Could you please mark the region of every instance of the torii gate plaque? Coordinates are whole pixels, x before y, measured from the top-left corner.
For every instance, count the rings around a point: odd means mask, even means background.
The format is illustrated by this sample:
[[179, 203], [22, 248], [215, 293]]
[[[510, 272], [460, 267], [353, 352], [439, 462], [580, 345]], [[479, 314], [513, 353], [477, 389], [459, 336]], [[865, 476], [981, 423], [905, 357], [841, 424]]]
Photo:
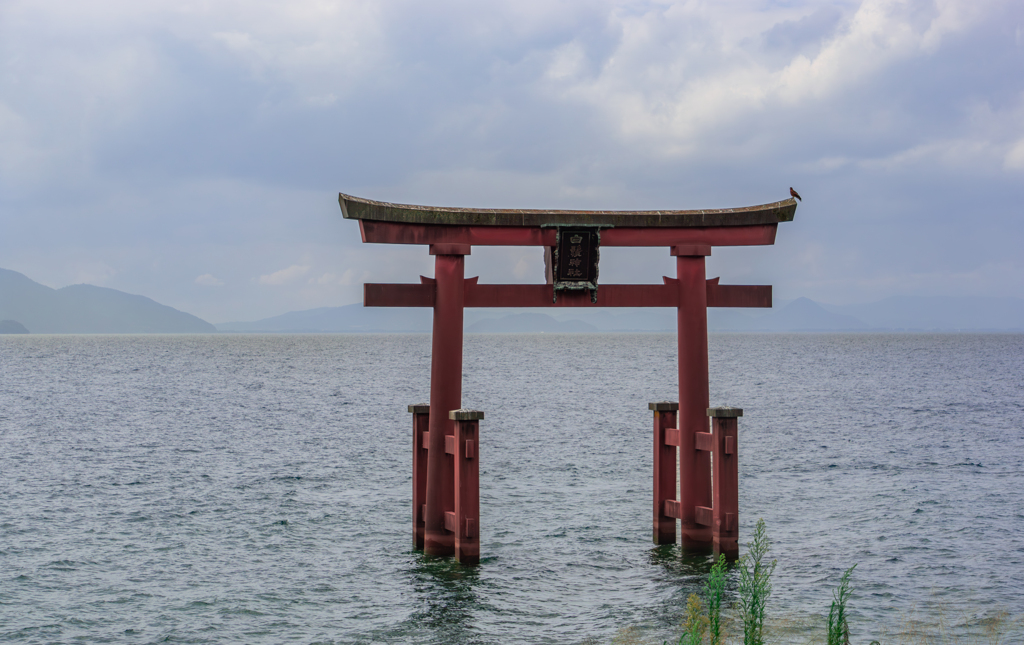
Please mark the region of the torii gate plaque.
[[[738, 552], [737, 419], [743, 412], [736, 408], [709, 408], [707, 307], [771, 307], [771, 286], [727, 286], [705, 277], [705, 258], [714, 246], [773, 245], [778, 223], [793, 220], [797, 204], [794, 199], [746, 208], [686, 211], [568, 211], [443, 208], [385, 203], [339, 194], [343, 217], [359, 221], [363, 243], [422, 244], [435, 256], [435, 276], [414, 284], [364, 284], [364, 306], [433, 307], [430, 404], [409, 406], [413, 419], [413, 545], [432, 555], [455, 555], [464, 563], [479, 562], [478, 425], [484, 413], [461, 408], [463, 317], [464, 307], [674, 307], [678, 309], [679, 401], [649, 404], [654, 413], [654, 541], [659, 544], [676, 542], [676, 519], [681, 520], [682, 546], [687, 550], [712, 551], [735, 558]], [[477, 278], [464, 279], [464, 258], [474, 246], [541, 246], [546, 248], [547, 284], [480, 285]], [[677, 278], [664, 277], [664, 285], [597, 285], [600, 246], [669, 247], [677, 260]], [[678, 455], [680, 499], [675, 499]]]

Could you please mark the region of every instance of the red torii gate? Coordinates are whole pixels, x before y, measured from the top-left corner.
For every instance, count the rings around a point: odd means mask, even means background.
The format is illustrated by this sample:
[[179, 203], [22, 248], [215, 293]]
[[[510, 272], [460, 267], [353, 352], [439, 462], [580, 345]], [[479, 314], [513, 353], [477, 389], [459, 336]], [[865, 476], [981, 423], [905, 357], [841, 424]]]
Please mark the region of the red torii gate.
[[[408, 406], [413, 416], [413, 545], [432, 555], [455, 555], [464, 563], [479, 562], [478, 426], [485, 414], [461, 408], [463, 319], [464, 307], [674, 307], [678, 309], [679, 401], [649, 404], [654, 413], [654, 481], [653, 514], [654, 541], [659, 544], [676, 542], [676, 519], [681, 521], [682, 546], [687, 550], [711, 551], [735, 558], [738, 553], [738, 512], [737, 417], [743, 415], [739, 408], [709, 408], [707, 307], [771, 307], [771, 286], [729, 286], [705, 278], [705, 260], [714, 246], [774, 245], [778, 223], [794, 220], [795, 199], [746, 208], [684, 211], [575, 211], [445, 208], [385, 203], [338, 194], [344, 218], [358, 220], [363, 243], [426, 244], [435, 259], [435, 278], [421, 277], [421, 284], [364, 284], [364, 306], [433, 307], [430, 404]], [[474, 246], [545, 246], [548, 284], [480, 285], [477, 278], [464, 279], [464, 258]], [[664, 277], [664, 285], [598, 285], [599, 246], [668, 247], [677, 259], [677, 278]], [[676, 500], [677, 456], [680, 498]]]

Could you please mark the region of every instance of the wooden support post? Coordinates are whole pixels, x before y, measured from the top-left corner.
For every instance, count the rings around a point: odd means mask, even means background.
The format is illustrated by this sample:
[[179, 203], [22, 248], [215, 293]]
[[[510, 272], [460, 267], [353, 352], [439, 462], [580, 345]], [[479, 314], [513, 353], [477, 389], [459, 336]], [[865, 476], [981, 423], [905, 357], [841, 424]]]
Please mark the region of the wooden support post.
[[449, 416], [455, 423], [456, 429], [452, 449], [455, 465], [455, 489], [454, 510], [451, 514], [450, 530], [454, 532], [454, 541], [455, 555], [461, 564], [478, 564], [480, 557], [479, 526], [479, 421], [485, 417], [483, 411], [461, 409], [450, 411]]
[[424, 508], [426, 493], [428, 445], [427, 439], [429, 435], [429, 405], [425, 404], [408, 405], [408, 410], [413, 416], [412, 483], [413, 481], [412, 502], [413, 537], [414, 548], [421, 551], [424, 547]]
[[651, 402], [648, 408], [653, 411], [654, 434], [653, 455], [653, 540], [655, 544], [674, 544], [676, 540], [676, 518], [679, 514], [671, 512], [679, 505], [676, 499], [677, 485], [677, 453], [680, 434], [676, 428], [679, 405], [675, 402]]
[[713, 552], [716, 559], [722, 553], [731, 561], [735, 561], [739, 557], [738, 537], [738, 419], [743, 413], [741, 408], [718, 407], [707, 409], [707, 414], [712, 420], [713, 470], [713, 516], [712, 521], [713, 543]]
[[[435, 257], [435, 291], [432, 342], [430, 393], [430, 408], [436, 411], [447, 411], [461, 408], [464, 297], [464, 256], [471, 252], [468, 246], [453, 244], [432, 245], [430, 251]], [[454, 423], [443, 412], [429, 415], [429, 436], [424, 526], [424, 553], [436, 556], [452, 555], [455, 550], [454, 534], [445, 528], [446, 513], [454, 511], [454, 461], [445, 451], [446, 437], [454, 435]]]
[[698, 507], [712, 507], [711, 474], [710, 453], [698, 449], [696, 433], [707, 432], [708, 422], [706, 414], [709, 403], [707, 317], [707, 292], [705, 272], [705, 257], [711, 254], [710, 246], [700, 245], [674, 246], [671, 253], [677, 257], [678, 299], [679, 404], [678, 427], [680, 436], [679, 465], [680, 474], [681, 542], [684, 549], [696, 552], [710, 552], [713, 548], [711, 526], [703, 524], [704, 515], [697, 511]]

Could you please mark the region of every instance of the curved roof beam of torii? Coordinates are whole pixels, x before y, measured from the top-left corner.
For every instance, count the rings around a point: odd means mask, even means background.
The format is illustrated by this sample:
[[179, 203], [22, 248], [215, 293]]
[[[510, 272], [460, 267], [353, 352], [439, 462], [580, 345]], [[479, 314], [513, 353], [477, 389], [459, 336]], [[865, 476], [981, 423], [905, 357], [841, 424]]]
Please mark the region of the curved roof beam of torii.
[[487, 209], [442, 207], [396, 204], [365, 199], [339, 193], [339, 201], [343, 215], [346, 219], [404, 224], [437, 225], [446, 226], [501, 227], [590, 226], [624, 228], [696, 228], [746, 226], [773, 224], [793, 220], [797, 204], [793, 198], [769, 204], [737, 208], [692, 210], [615, 211], [587, 211], [520, 209]]

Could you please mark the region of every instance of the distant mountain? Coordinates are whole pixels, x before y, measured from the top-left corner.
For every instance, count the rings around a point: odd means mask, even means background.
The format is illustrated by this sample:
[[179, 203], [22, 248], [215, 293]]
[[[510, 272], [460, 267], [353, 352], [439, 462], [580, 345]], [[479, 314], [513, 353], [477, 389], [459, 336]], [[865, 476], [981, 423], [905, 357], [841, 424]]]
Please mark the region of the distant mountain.
[[112, 289], [83, 284], [54, 289], [42, 285], [15, 271], [0, 269], [0, 318], [16, 321], [33, 333], [208, 333], [217, 331], [214, 326], [195, 316], [158, 303], [143, 296], [129, 294]]
[[297, 333], [335, 332], [430, 332], [432, 324], [432, 310], [427, 308], [366, 308], [360, 303], [337, 307], [327, 307], [286, 313], [281, 315], [252, 322], [236, 322], [220, 323], [215, 326], [219, 331], [242, 332]]
[[[908, 330], [1024, 330], [1024, 300], [973, 298], [925, 298], [907, 297], [890, 299], [864, 305], [837, 306], [821, 304], [806, 298], [799, 298], [775, 309], [749, 309], [715, 308], [708, 310], [708, 329], [713, 332], [818, 332]], [[664, 332], [676, 332], [676, 311], [669, 309], [625, 309], [563, 309], [533, 310], [499, 309], [467, 309], [465, 315], [465, 333], [493, 333]], [[431, 310], [426, 308], [366, 308], [358, 304], [293, 312], [253, 322], [240, 322], [217, 324], [220, 331], [293, 333], [310, 332], [430, 332], [432, 324]]]
[[[866, 328], [866, 324], [852, 316], [829, 312], [813, 301], [805, 298], [800, 298], [780, 308], [764, 310], [760, 309], [710, 308], [708, 312], [708, 330], [714, 332], [793, 331], [841, 331], [862, 330]], [[677, 315], [674, 309], [589, 310], [580, 312], [574, 316], [595, 326], [597, 331], [616, 331], [675, 332], [677, 328]]]
[[[465, 315], [465, 333], [573, 333], [596, 332], [672, 332], [676, 330], [677, 318], [675, 311], [670, 309], [599, 309], [549, 310], [553, 313], [502, 309], [467, 309]], [[252, 322], [218, 323], [217, 330], [235, 332], [304, 333], [329, 332], [430, 332], [432, 327], [432, 310], [425, 308], [367, 308], [358, 304], [298, 311]], [[708, 314], [710, 331], [825, 331], [864, 329], [866, 325], [853, 317], [829, 312], [807, 299], [800, 299], [777, 311], [752, 314], [732, 309], [711, 309]]]
[[554, 333], [575, 333], [600, 331], [594, 325], [577, 319], [557, 320], [549, 315], [540, 313], [520, 313], [507, 315], [499, 318], [486, 318], [465, 326], [465, 333], [512, 333], [535, 332]]
[[607, 309], [588, 309], [580, 310], [566, 309], [554, 310], [553, 317], [557, 320], [575, 319], [593, 325], [596, 331], [605, 332], [658, 332], [675, 331], [677, 324], [677, 314], [674, 309], [656, 308], [643, 309], [637, 308], [609, 308]]
[[817, 303], [807, 298], [798, 298], [780, 309], [771, 311], [763, 316], [751, 319], [747, 329], [753, 331], [858, 331], [867, 329], [869, 325], [854, 316], [830, 312]]
[[[297, 311], [252, 322], [230, 322], [216, 324], [218, 331], [260, 333], [354, 333], [430, 332], [432, 328], [432, 311], [427, 308], [368, 308], [357, 302], [351, 305]], [[545, 313], [519, 312], [505, 314], [509, 310], [467, 310], [465, 316], [465, 333], [500, 333], [533, 332], [564, 333], [599, 331], [593, 324], [574, 319], [559, 320]]]
[[821, 305], [829, 311], [854, 316], [865, 322], [869, 328], [901, 330], [1024, 330], [1024, 299], [984, 297], [903, 296], [889, 298], [866, 304], [837, 306]]
[[31, 332], [19, 322], [13, 320], [0, 320], [0, 334], [27, 334]]

